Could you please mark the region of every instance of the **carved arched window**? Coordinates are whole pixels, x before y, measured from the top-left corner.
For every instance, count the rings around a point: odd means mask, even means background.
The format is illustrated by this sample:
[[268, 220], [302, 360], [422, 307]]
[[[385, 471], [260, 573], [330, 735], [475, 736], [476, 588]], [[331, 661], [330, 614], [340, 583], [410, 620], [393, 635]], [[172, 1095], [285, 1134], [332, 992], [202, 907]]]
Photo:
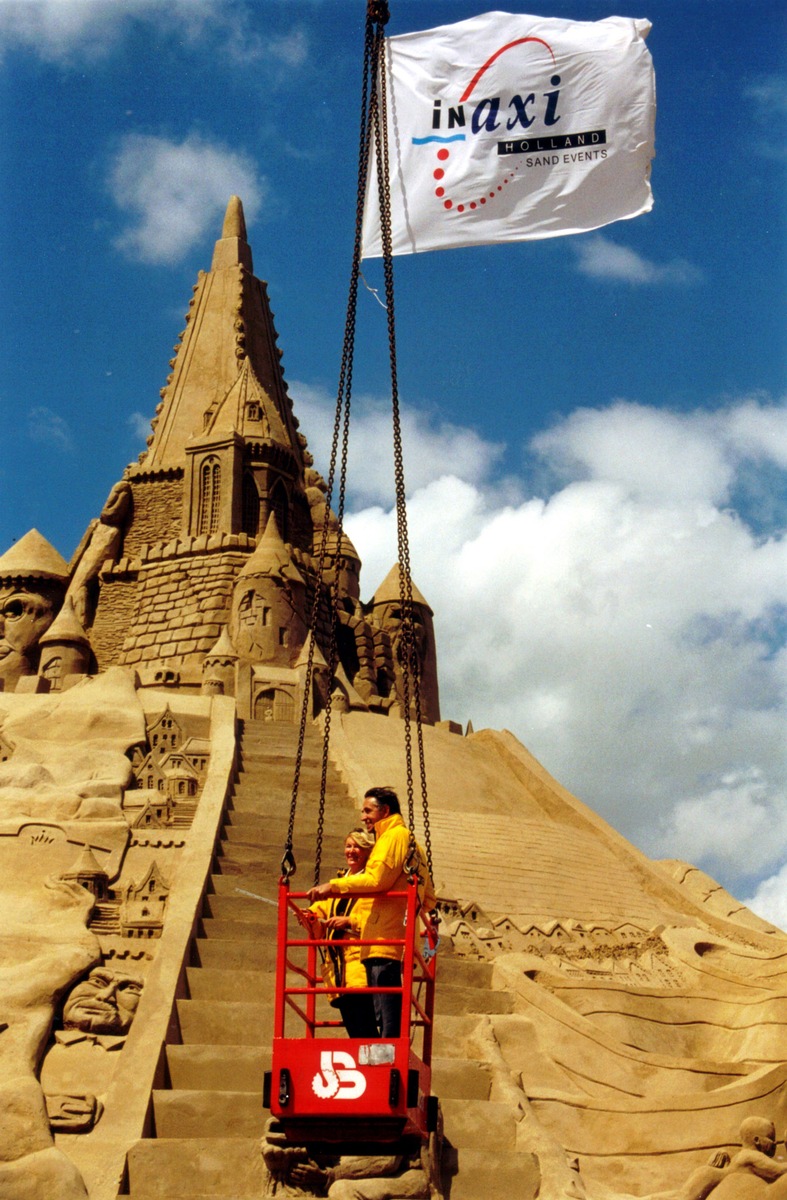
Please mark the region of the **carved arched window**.
[[278, 531], [283, 541], [289, 541], [289, 506], [287, 492], [281, 481], [277, 481], [271, 490], [270, 497], [270, 506], [275, 515]]
[[199, 534], [211, 534], [217, 532], [219, 525], [220, 497], [221, 489], [221, 468], [217, 459], [211, 458], [204, 462], [201, 469], [200, 486], [200, 501]]
[[242, 493], [242, 531], [253, 537], [257, 537], [259, 525], [260, 501], [256, 484], [252, 474], [246, 473], [243, 478]]

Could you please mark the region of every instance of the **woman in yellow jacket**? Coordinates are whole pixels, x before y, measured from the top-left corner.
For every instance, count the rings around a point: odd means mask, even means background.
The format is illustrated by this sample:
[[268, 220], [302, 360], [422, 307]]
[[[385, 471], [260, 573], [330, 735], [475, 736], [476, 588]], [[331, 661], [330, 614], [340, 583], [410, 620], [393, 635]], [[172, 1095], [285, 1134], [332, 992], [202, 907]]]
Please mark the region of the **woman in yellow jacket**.
[[[362, 959], [362, 948], [353, 942], [343, 942], [344, 937], [360, 938], [372, 902], [368, 898], [352, 896], [334, 896], [315, 902], [302, 915], [302, 921], [312, 937], [329, 938], [337, 942], [335, 947], [323, 948], [330, 968], [329, 976], [338, 986], [367, 988], [367, 975]], [[338, 1008], [349, 1037], [364, 1038], [376, 1038], [378, 1034], [373, 997], [368, 994], [345, 994], [338, 994], [330, 1003]], [[375, 841], [374, 835], [360, 827], [347, 834], [344, 850], [347, 868], [341, 878], [363, 872]]]

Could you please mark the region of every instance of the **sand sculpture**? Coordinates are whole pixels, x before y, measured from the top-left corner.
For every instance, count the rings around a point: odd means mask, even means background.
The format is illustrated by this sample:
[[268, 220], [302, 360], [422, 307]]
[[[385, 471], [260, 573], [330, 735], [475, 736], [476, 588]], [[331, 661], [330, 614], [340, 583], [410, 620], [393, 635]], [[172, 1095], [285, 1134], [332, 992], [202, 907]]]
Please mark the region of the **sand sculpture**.
[[[258, 922], [255, 896], [276, 878], [277, 848], [264, 841], [284, 802], [273, 781], [277, 750], [253, 786], [269, 807], [237, 859], [228, 862], [227, 797], [243, 783], [246, 739], [293, 729], [303, 698], [310, 639], [314, 639], [314, 677], [307, 703], [316, 722], [330, 688], [335, 703], [332, 759], [349, 803], [381, 779], [404, 790], [398, 567], [363, 602], [358, 553], [338, 527], [288, 394], [265, 284], [254, 276], [241, 202], [231, 199], [210, 270], [199, 275], [144, 453], [124, 471], [69, 563], [34, 529], [0, 556], [0, 885], [4, 918], [0, 947], [0, 1194], [8, 1200], [181, 1196], [324, 1195], [365, 1200], [410, 1196], [689, 1200], [787, 1196], [787, 1159], [775, 1132], [787, 1126], [787, 940], [688, 864], [650, 862], [565, 790], [508, 733], [464, 731], [440, 714], [434, 627], [430, 605], [414, 587], [434, 849], [446, 956], [438, 1008], [436, 1090], [442, 1096], [445, 1138], [438, 1167], [393, 1156], [323, 1160], [285, 1146], [259, 1115], [260, 1064], [244, 1076], [252, 1110], [227, 1079], [270, 1041], [257, 996], [271, 986], [269, 967], [251, 968], [239, 947], [208, 1000], [198, 999], [206, 929], [220, 898], [237, 939], [245, 921]], [[183, 1090], [175, 1077], [192, 1056], [224, 1100], [218, 1106], [192, 1082]], [[326, 667], [332, 620], [340, 659], [332, 680]], [[202, 1012], [201, 1043], [189, 1050], [189, 1022]], [[332, 616], [326, 590], [335, 581], [340, 603]], [[327, 555], [320, 575], [317, 549], [327, 528]], [[319, 595], [317, 628], [308, 628], [315, 594]], [[234, 1121], [224, 1136], [221, 1113], [231, 1108]], [[233, 989], [254, 988], [246, 1008]], [[247, 723], [237, 747], [236, 715]]]

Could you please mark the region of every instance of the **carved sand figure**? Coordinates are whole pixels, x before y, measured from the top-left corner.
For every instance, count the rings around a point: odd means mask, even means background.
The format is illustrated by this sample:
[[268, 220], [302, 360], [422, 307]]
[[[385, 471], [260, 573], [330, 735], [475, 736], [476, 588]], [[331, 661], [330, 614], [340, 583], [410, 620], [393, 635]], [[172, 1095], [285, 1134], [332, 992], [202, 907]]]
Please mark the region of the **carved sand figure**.
[[7, 696], [1, 716], [3, 733], [15, 750], [0, 768], [0, 895], [4, 924], [0, 941], [0, 990], [3, 1020], [8, 1026], [0, 1035], [0, 1190], [3, 1200], [83, 1200], [88, 1195], [77, 1169], [53, 1141], [47, 1109], [39, 1081], [41, 1062], [61, 997], [73, 988], [66, 1005], [72, 1027], [128, 1027], [135, 989], [115, 980], [115, 991], [125, 992], [122, 1015], [98, 984], [109, 979], [102, 969], [90, 972], [101, 961], [99, 942], [86, 926], [96, 898], [78, 883], [57, 878], [69, 870], [80, 847], [87, 843], [103, 848], [103, 862], [111, 875], [118, 871], [128, 838], [128, 826], [120, 807], [123, 785], [129, 781], [130, 764], [124, 750], [144, 736], [144, 723], [131, 680], [115, 671], [100, 681], [88, 680], [63, 694]]
[[787, 1195], [787, 1162], [775, 1160], [777, 1144], [774, 1123], [767, 1118], [751, 1116], [744, 1119], [740, 1128], [741, 1149], [731, 1157], [724, 1151], [714, 1154], [709, 1164], [694, 1170], [683, 1186], [675, 1191], [661, 1192], [652, 1195], [648, 1200], [705, 1200], [710, 1195], [716, 1200], [756, 1200], [761, 1197], [772, 1200]]
[[275, 1122], [268, 1122], [262, 1144], [262, 1152], [268, 1173], [265, 1195], [288, 1196], [326, 1196], [331, 1200], [411, 1200], [430, 1196], [428, 1176], [418, 1153], [408, 1156], [403, 1154], [312, 1156], [307, 1148], [286, 1143]]
[[122, 526], [129, 518], [132, 502], [131, 487], [124, 479], [113, 485], [98, 520], [91, 523], [75, 556], [76, 561], [69, 584], [68, 595], [72, 600], [77, 617], [86, 629], [92, 624], [98, 591], [98, 574], [104, 565], [116, 562], [122, 543]]
[[[38, 1195], [57, 1200], [80, 1200], [88, 1194], [75, 1167], [53, 1143], [44, 1097], [36, 1076], [58, 998], [75, 977], [100, 957], [96, 940], [85, 927], [92, 900], [79, 885], [59, 883], [46, 886], [41, 880], [4, 907], [4, 927], [0, 950], [3, 959], [0, 968], [4, 1020], [9, 1024], [0, 1036], [0, 1192], [5, 1200], [31, 1200]], [[10, 900], [8, 887], [2, 889], [4, 902]]]
[[137, 977], [99, 967], [93, 969], [88, 977], [72, 989], [63, 1007], [63, 1029], [75, 1029], [96, 1033], [117, 1035], [127, 1033], [134, 1018], [143, 984]]

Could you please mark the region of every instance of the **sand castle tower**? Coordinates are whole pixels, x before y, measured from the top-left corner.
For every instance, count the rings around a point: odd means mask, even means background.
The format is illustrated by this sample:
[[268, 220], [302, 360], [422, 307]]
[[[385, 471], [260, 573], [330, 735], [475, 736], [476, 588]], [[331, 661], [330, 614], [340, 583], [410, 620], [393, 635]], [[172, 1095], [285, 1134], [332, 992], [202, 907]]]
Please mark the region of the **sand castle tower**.
[[[315, 638], [327, 659], [333, 619], [337, 622], [338, 678], [350, 706], [397, 714], [396, 620], [388, 612], [382, 625], [360, 602], [360, 558], [325, 501], [326, 483], [314, 468], [287, 389], [266, 284], [254, 276], [241, 200], [231, 197], [209, 272], [200, 272], [155, 415], [147, 448], [114, 487], [99, 521], [92, 524], [79, 550], [72, 585], [74, 616], [91, 648], [99, 671], [116, 664], [135, 668], [142, 687], [171, 686], [214, 691], [236, 694], [243, 712], [253, 712], [257, 693], [277, 691], [271, 672], [296, 671], [316, 590], [322, 593]], [[428, 685], [427, 721], [439, 720], [435, 672]], [[221, 680], [206, 658], [222, 645]], [[318, 566], [325, 522], [329, 525], [321, 577]], [[232, 683], [228, 647], [236, 655]], [[419, 603], [419, 610], [432, 619], [428, 605]]]
[[55, 548], [36, 530], [32, 529], [0, 557], [0, 691], [36, 690], [38, 685], [35, 681], [39, 665], [41, 640], [52, 624], [64, 598], [68, 576], [68, 565]]

